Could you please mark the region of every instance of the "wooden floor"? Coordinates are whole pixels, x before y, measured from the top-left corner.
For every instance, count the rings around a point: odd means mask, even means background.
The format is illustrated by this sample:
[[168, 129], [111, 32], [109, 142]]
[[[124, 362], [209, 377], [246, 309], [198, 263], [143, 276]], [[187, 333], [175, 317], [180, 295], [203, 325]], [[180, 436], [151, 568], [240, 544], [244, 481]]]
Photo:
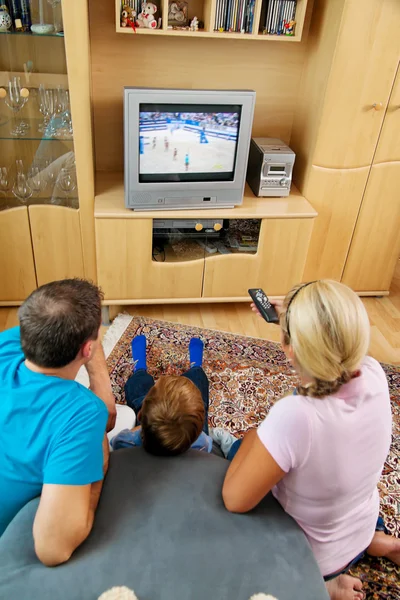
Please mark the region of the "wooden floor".
[[[249, 305], [241, 303], [227, 304], [171, 305], [155, 305], [127, 307], [123, 307], [123, 312], [163, 320], [257, 337], [275, 341], [279, 341], [279, 330], [277, 326], [267, 324], [251, 312]], [[391, 286], [390, 295], [382, 298], [364, 298], [363, 301], [369, 314], [371, 325], [371, 339], [370, 354], [380, 361], [400, 365], [400, 261]], [[11, 308], [0, 308], [0, 331], [14, 326], [18, 323], [17, 316], [17, 309]]]

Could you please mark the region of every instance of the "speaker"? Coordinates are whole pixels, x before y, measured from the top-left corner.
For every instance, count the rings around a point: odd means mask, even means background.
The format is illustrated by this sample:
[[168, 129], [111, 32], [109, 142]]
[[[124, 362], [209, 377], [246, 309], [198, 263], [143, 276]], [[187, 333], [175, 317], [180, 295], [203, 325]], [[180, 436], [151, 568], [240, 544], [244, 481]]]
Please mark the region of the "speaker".
[[147, 203], [151, 204], [152, 200], [152, 194], [147, 192], [136, 192], [131, 194], [131, 205]]

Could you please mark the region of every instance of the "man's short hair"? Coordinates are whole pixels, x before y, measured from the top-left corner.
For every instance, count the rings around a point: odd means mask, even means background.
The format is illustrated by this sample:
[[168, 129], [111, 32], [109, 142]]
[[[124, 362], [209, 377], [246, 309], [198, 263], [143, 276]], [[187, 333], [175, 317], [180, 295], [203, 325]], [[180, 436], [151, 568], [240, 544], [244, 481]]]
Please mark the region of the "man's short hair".
[[90, 282], [82, 279], [67, 279], [56, 281], [43, 285], [33, 292], [24, 302], [19, 310], [20, 331], [22, 348], [26, 358], [36, 365], [45, 368], [61, 368], [72, 362], [76, 357], [82, 345], [87, 341], [97, 339], [99, 328], [101, 324], [101, 303], [103, 295], [100, 289]]
[[205, 417], [205, 409], [200, 391], [195, 384], [186, 377], [178, 376], [161, 376], [144, 399], [140, 416], [142, 428], [142, 439], [145, 450], [152, 454], [164, 456], [178, 455], [188, 450], [201, 433]]

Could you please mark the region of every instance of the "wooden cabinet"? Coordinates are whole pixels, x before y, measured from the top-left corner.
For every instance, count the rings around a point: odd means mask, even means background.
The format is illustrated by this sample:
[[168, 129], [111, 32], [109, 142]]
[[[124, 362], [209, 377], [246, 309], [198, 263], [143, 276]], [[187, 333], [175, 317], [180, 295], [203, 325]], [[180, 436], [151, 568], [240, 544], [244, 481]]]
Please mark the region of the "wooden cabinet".
[[[400, 6], [398, 0], [363, 0], [360, 16], [360, 0], [347, 0], [344, 5], [340, 27], [327, 83], [313, 160], [313, 164], [330, 168], [358, 168], [371, 164], [384, 117], [397, 67], [400, 49], [399, 38], [400, 16]], [[358, 27], [353, 26], [359, 21], [362, 26]]]
[[343, 282], [360, 292], [368, 290], [384, 291], [389, 289], [393, 272], [400, 253], [400, 68], [395, 81], [369, 177], [346, 263], [343, 276]]
[[40, 205], [29, 207], [29, 215], [36, 270], [37, 282], [39, 286], [54, 280], [75, 277], [84, 277], [84, 268], [79, 216], [79, 211], [70, 208], [59, 206], [47, 206]]
[[158, 263], [152, 260], [152, 219], [96, 219], [96, 238], [98, 270], [98, 282], [105, 294], [105, 300], [131, 299], [190, 298], [201, 298], [204, 263], [204, 259], [180, 263]]
[[237, 254], [229, 255], [219, 255], [206, 257], [205, 262], [203, 298], [222, 298], [247, 297], [249, 288], [263, 288], [268, 294], [277, 296], [284, 295], [295, 284], [303, 280], [304, 266], [313, 224], [313, 219], [262, 219], [258, 251], [254, 256], [248, 255], [241, 256]]
[[79, 211], [65, 207], [55, 206], [37, 205], [28, 207], [18, 207], [6, 210], [0, 212], [0, 304], [19, 304], [37, 287], [53, 280], [76, 277], [84, 277], [83, 257], [79, 217]]
[[98, 273], [98, 282], [105, 294], [105, 301], [147, 301], [161, 299], [168, 301], [175, 299], [221, 300], [247, 299], [249, 287], [263, 287], [271, 295], [278, 296], [283, 295], [296, 283], [302, 281], [305, 261], [314, 219], [262, 219], [258, 253], [254, 255], [247, 254], [213, 255], [200, 259], [183, 262], [157, 262], [152, 259], [152, 219], [96, 219], [96, 230]]
[[[248, 289], [252, 287], [264, 287], [270, 296], [283, 296], [291, 286], [304, 280], [303, 273], [311, 234], [316, 214], [308, 201], [302, 197], [294, 186], [288, 198], [256, 198], [247, 186], [242, 205], [233, 209], [161, 211], [147, 213], [135, 212], [125, 208], [122, 175], [102, 173], [97, 176], [97, 188], [99, 192], [95, 204], [95, 216], [98, 281], [104, 292], [106, 304], [133, 304], [157, 302], [176, 302], [249, 301]], [[178, 245], [178, 255], [172, 256], [164, 249], [163, 262], [157, 262], [153, 230], [153, 219], [164, 220], [221, 220], [227, 228], [225, 236], [209, 238], [210, 244], [226, 240], [240, 230], [247, 234], [255, 228], [258, 248], [251, 248], [224, 254], [193, 251], [193, 244], [188, 256], [182, 254], [182, 247]], [[242, 227], [247, 220], [251, 225]]]
[[0, 239], [1, 243], [0, 256], [0, 303], [17, 303], [22, 300], [32, 292], [36, 287], [36, 278], [30, 232], [28, 213], [27, 207], [18, 207], [12, 209], [0, 212]]
[[369, 167], [363, 167], [356, 169], [330, 169], [313, 165], [310, 171], [307, 183], [308, 198], [313, 206], [318, 206], [318, 214], [311, 239], [305, 267], [304, 278], [309, 281], [324, 278], [341, 279], [343, 269], [349, 249], [355, 224], [369, 172]]
[[399, 158], [399, 118], [394, 107], [399, 105], [397, 83], [394, 85], [400, 52], [400, 3], [396, 0], [365, 0], [362, 4], [362, 27], [353, 27], [360, 17], [360, 3], [356, 0], [332, 2], [322, 0], [316, 4], [308, 40], [307, 56], [298, 109], [293, 128], [291, 144], [298, 156], [295, 172], [295, 180], [300, 190], [318, 212], [312, 236], [305, 268], [305, 278], [309, 280], [327, 277], [345, 281], [359, 291], [368, 292], [388, 290], [394, 267], [398, 246], [394, 223], [398, 215], [396, 192], [400, 187], [397, 169], [389, 164]]
[[44, 3], [42, 15], [46, 23], [54, 24], [55, 29], [46, 36], [32, 35], [28, 32], [7, 31], [0, 34], [0, 85], [2, 92], [0, 113], [0, 304], [20, 303], [37, 286], [52, 280], [70, 277], [96, 277], [93, 206], [94, 202], [94, 184], [92, 157], [88, 7], [83, 0], [69, 0], [61, 3]]

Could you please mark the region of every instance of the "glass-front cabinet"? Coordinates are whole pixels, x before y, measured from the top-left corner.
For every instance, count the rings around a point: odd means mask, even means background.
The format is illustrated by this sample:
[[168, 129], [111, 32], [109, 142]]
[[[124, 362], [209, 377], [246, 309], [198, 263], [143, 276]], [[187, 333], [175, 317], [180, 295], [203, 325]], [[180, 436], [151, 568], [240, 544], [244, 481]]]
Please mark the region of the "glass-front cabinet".
[[[74, 131], [71, 110], [63, 25], [61, 0], [0, 0], [0, 302], [21, 300], [38, 285], [55, 278], [83, 274], [82, 251], [79, 229], [79, 207], [74, 148]], [[64, 253], [70, 254], [67, 261]], [[75, 241], [69, 245], [69, 238]], [[69, 251], [68, 246], [75, 246]]]
[[[61, 0], [31, 0], [31, 2], [9, 2], [11, 27], [7, 30], [5, 24], [0, 30], [0, 176], [1, 209], [24, 205], [52, 203], [58, 205], [77, 207], [77, 190], [73, 138], [73, 129], [70, 106], [61, 7]], [[28, 16], [12, 13], [12, 6], [23, 6], [29, 9]], [[4, 4], [2, 10], [7, 15], [6, 9]]]

